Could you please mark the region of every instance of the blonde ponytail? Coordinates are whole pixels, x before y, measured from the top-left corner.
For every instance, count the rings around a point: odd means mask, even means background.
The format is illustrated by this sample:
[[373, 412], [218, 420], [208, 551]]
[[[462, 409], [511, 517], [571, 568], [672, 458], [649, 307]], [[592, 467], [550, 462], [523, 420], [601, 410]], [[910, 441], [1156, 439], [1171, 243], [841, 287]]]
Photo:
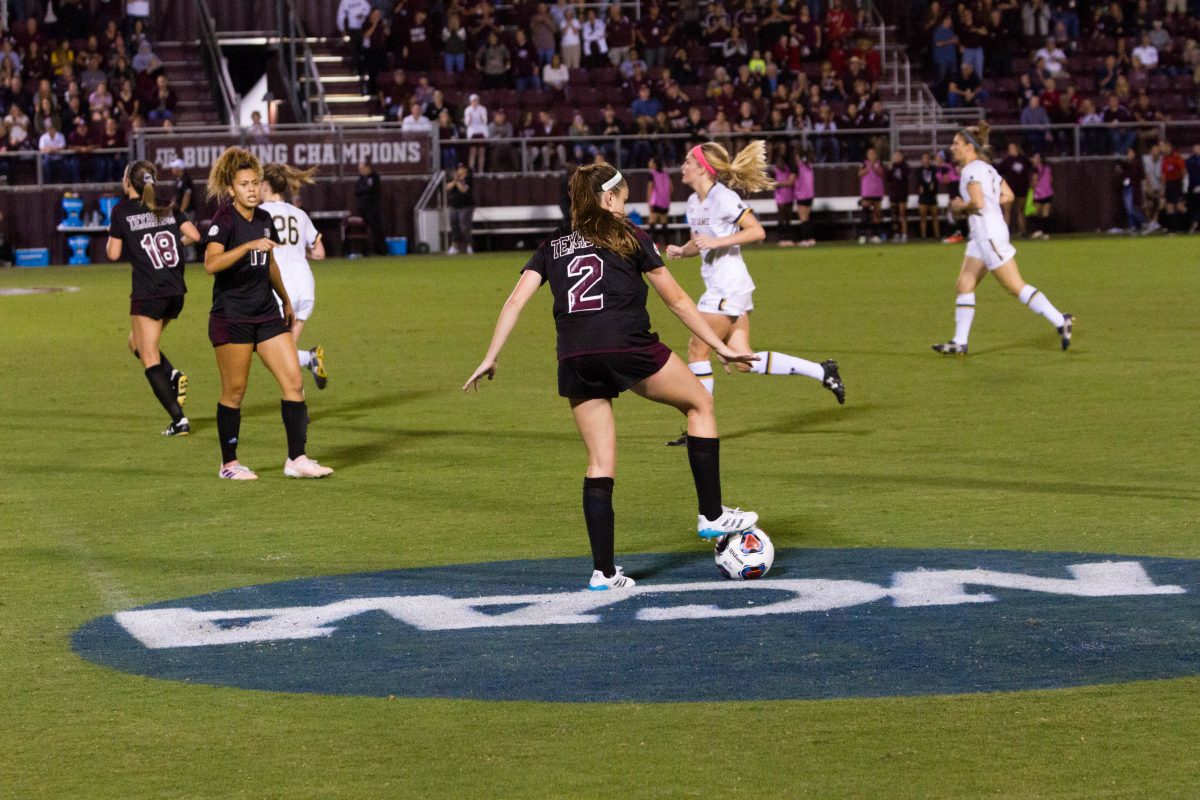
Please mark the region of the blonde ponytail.
[[775, 188], [775, 183], [768, 173], [767, 150], [765, 140], [753, 140], [741, 149], [736, 156], [731, 160], [725, 147], [715, 142], [707, 142], [700, 145], [705, 159], [715, 172], [715, 177], [730, 188], [745, 194], [751, 194]]

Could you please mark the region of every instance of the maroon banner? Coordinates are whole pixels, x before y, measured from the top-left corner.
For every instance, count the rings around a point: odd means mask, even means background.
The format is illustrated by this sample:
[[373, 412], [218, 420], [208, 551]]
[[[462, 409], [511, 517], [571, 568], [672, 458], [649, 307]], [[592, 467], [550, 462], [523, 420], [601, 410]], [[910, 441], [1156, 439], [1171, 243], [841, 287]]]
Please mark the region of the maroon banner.
[[242, 146], [254, 153], [264, 163], [287, 163], [300, 168], [319, 167], [319, 174], [330, 175], [354, 174], [357, 163], [366, 158], [380, 174], [401, 175], [427, 174], [433, 172], [432, 151], [429, 137], [402, 133], [395, 130], [324, 130], [272, 132], [270, 136], [248, 141], [238, 133], [163, 133], [156, 131], [144, 133], [144, 157], [163, 167], [181, 158], [190, 170], [207, 170], [228, 146]]

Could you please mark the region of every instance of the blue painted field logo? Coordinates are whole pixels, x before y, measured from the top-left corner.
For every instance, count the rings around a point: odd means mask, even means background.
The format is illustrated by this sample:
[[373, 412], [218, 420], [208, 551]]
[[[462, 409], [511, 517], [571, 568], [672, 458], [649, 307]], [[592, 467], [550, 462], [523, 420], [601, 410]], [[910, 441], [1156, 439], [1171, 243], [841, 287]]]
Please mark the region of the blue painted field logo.
[[[681, 701], [907, 695], [1047, 688], [1188, 675], [1200, 672], [1200, 562], [1084, 554], [850, 549], [781, 551], [768, 579], [749, 582], [720, 581], [706, 555], [646, 555], [622, 559], [639, 584], [629, 592], [586, 593], [576, 585], [586, 566], [576, 559], [489, 563], [318, 578], [244, 588], [122, 612], [90, 622], [74, 635], [75, 649], [88, 660], [130, 672], [174, 680], [293, 692], [566, 701]], [[735, 670], [739, 681], [718, 680]]]

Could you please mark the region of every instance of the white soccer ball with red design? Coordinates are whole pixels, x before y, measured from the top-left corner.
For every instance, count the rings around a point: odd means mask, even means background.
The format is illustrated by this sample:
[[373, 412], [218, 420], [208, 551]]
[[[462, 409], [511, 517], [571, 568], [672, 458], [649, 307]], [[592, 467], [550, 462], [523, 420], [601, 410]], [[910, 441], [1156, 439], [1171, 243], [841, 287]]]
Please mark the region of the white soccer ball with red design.
[[755, 580], [764, 577], [772, 567], [774, 556], [774, 547], [769, 537], [759, 527], [754, 527], [747, 531], [718, 538], [715, 548], [715, 562], [723, 576], [732, 580]]

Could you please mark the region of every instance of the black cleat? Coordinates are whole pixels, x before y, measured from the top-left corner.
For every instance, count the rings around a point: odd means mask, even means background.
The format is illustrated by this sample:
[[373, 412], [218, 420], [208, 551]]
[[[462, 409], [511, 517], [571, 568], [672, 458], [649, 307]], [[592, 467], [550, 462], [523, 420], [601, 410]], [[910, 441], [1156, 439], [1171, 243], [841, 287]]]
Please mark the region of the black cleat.
[[823, 386], [832, 392], [835, 396], [839, 404], [845, 404], [845, 387], [838, 370], [838, 363], [831, 359], [821, 363], [824, 373], [822, 381]]
[[324, 348], [318, 345], [310, 350], [310, 363], [308, 367], [314, 378], [315, 383], [318, 390], [322, 390], [326, 387], [328, 378], [327, 372], [325, 366]]
[[173, 422], [161, 435], [170, 437], [179, 436], [188, 436], [190, 433], [190, 426], [186, 416], [178, 422]]
[[665, 442], [666, 446], [673, 447], [686, 447], [688, 438], [688, 434], [685, 430], [679, 438]]
[[175, 392], [178, 404], [182, 407], [186, 403], [188, 387], [188, 376], [177, 369], [174, 369], [170, 377], [171, 388]]
[[935, 352], [948, 355], [959, 355], [963, 356], [967, 355], [968, 347], [966, 344], [962, 344], [951, 342], [942, 343], [933, 345], [932, 348]]
[[1073, 314], [1064, 314], [1064, 324], [1057, 329], [1061, 337], [1061, 350], [1066, 351], [1069, 347], [1071, 342], [1073, 330]]

